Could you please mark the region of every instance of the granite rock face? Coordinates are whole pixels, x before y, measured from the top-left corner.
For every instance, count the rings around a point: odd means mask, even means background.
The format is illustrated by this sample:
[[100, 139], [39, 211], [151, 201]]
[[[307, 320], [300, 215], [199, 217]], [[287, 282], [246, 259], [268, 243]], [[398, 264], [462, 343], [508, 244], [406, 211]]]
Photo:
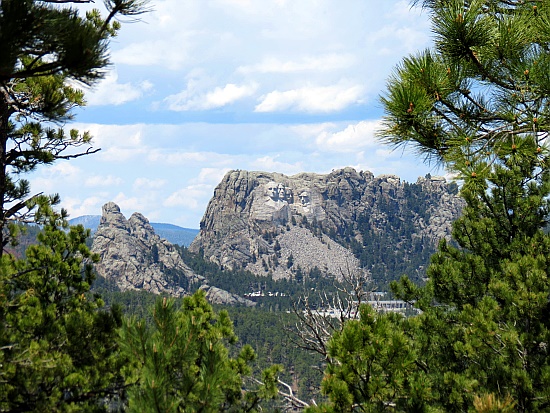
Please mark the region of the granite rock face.
[[185, 296], [189, 282], [203, 282], [202, 277], [198, 276], [185, 264], [172, 244], [156, 235], [148, 221], [141, 213], [135, 213], [127, 220], [120, 211], [119, 207], [112, 201], [103, 206], [101, 220], [93, 239], [92, 251], [100, 255], [100, 261], [95, 267], [98, 274], [105, 278], [114, 280], [121, 290], [145, 290], [157, 294], [164, 293], [178, 297]]
[[216, 189], [202, 220], [200, 231], [190, 247], [191, 252], [203, 251], [206, 258], [226, 268], [235, 269], [244, 268], [260, 275], [272, 273], [274, 278], [292, 278], [297, 268], [306, 271], [316, 267], [325, 273], [335, 275], [361, 265], [349, 250], [343, 247], [345, 238], [362, 244], [364, 234], [388, 231], [395, 220], [406, 222], [413, 237], [435, 245], [441, 238], [450, 236], [452, 221], [459, 216], [463, 203], [457, 194], [456, 184], [448, 184], [444, 178], [427, 176], [412, 184], [401, 181], [399, 177], [391, 175], [374, 176], [371, 172], [359, 172], [349, 167], [324, 174], [302, 173], [290, 176], [277, 173], [255, 172], [236, 170], [228, 172]]
[[191, 285], [205, 289], [212, 302], [223, 304], [254, 305], [255, 303], [208, 285], [207, 280], [202, 276], [195, 274], [183, 261], [175, 247], [167, 241], [156, 235], [148, 220], [141, 213], [135, 213], [127, 220], [120, 211], [119, 207], [111, 201], [103, 206], [101, 220], [93, 239], [92, 251], [100, 255], [100, 261], [95, 267], [98, 275], [114, 281], [122, 291], [131, 290], [144, 290], [157, 294], [167, 294], [178, 298], [187, 294]]

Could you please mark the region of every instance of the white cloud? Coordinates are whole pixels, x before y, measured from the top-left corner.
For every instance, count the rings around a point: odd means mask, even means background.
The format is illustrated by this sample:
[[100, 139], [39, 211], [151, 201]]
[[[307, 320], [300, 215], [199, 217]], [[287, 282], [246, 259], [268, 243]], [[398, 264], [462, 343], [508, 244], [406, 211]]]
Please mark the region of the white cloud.
[[189, 61], [193, 60], [193, 49], [203, 36], [203, 29], [209, 26], [200, 20], [200, 11], [204, 6], [202, 1], [191, 0], [184, 2], [177, 0], [162, 0], [155, 3], [152, 11], [142, 16], [143, 21], [137, 24], [125, 25], [117, 39], [112, 53], [113, 61], [117, 66], [121, 65], [138, 66], [146, 67], [151, 66], [161, 66], [164, 72], [166, 69], [173, 71], [183, 68]]
[[143, 146], [142, 137], [143, 130], [147, 128], [147, 126], [140, 123], [125, 125], [99, 124], [95, 123], [77, 123], [69, 125], [73, 128], [75, 128], [81, 131], [88, 131], [92, 137], [92, 143], [94, 147], [99, 147], [104, 150], [115, 145], [127, 147], [127, 148], [132, 147], [138, 148]]
[[79, 168], [72, 164], [65, 161], [66, 162], [59, 162], [51, 166], [47, 166], [44, 170], [44, 174], [48, 175], [52, 177], [59, 177], [73, 179], [77, 179], [81, 172], [80, 168]]
[[144, 216], [148, 219], [150, 223], [153, 222], [157, 222], [162, 221], [163, 217], [163, 212], [164, 211], [156, 209], [158, 210], [148, 210]]
[[319, 149], [328, 152], [356, 152], [362, 148], [374, 146], [377, 144], [374, 136], [376, 131], [380, 126], [380, 121], [362, 121], [358, 123], [349, 125], [344, 129], [336, 132], [326, 131], [322, 131], [316, 138], [316, 143]]
[[196, 185], [190, 185], [174, 192], [163, 201], [163, 206], [168, 207], [183, 207], [191, 209], [200, 209], [205, 204], [204, 200], [209, 198], [213, 191], [213, 186], [205, 184], [198, 184]]
[[329, 71], [345, 69], [350, 67], [355, 63], [356, 59], [354, 55], [349, 54], [330, 54], [319, 56], [307, 56], [297, 60], [283, 60], [272, 57], [264, 58], [259, 64], [248, 66], [241, 66], [237, 68], [237, 72], [246, 75], [252, 73], [291, 73], [307, 71]]
[[256, 91], [257, 87], [256, 85], [252, 85], [238, 86], [234, 84], [228, 84], [222, 88], [218, 87], [206, 94], [203, 108], [206, 109], [221, 107], [234, 102], [244, 97], [251, 96]]
[[178, 41], [172, 37], [170, 41], [163, 39], [144, 41], [132, 43], [113, 53], [113, 61], [118, 65], [123, 64], [133, 66], [162, 66], [170, 70], [177, 70], [182, 68], [190, 59], [189, 54], [184, 48], [173, 46], [178, 43], [183, 45], [188, 44], [190, 39], [198, 34], [194, 32], [188, 32], [186, 33], [180, 33]]
[[98, 196], [91, 196], [83, 199], [72, 197], [66, 197], [62, 199], [62, 205], [68, 212], [71, 218], [74, 218], [85, 215], [97, 215], [101, 214], [101, 206], [107, 202], [105, 198]]
[[141, 98], [145, 92], [152, 90], [153, 84], [148, 81], [144, 81], [138, 84], [129, 83], [118, 83], [118, 73], [114, 70], [109, 72], [105, 78], [93, 88], [86, 92], [86, 101], [89, 106], [111, 105], [120, 105]]
[[99, 152], [99, 157], [102, 161], [119, 163], [123, 161], [127, 161], [137, 157], [148, 152], [148, 149], [144, 147], [140, 148], [123, 147], [113, 146], [105, 149]]
[[46, 193], [57, 192], [59, 183], [61, 182], [65, 185], [72, 185], [80, 183], [82, 180], [82, 170], [69, 162], [61, 161], [60, 162], [50, 165], [42, 167], [37, 173], [30, 177], [31, 187], [33, 191]]
[[376, 49], [376, 54], [378, 58], [383, 57], [388, 57], [390, 58], [396, 55], [404, 55], [412, 53], [418, 50], [418, 45], [427, 43], [427, 36], [424, 31], [417, 30], [411, 27], [398, 27], [395, 25], [389, 25], [382, 28], [378, 31], [369, 36], [368, 42], [373, 46], [377, 44], [381, 46]]
[[382, 60], [396, 56], [402, 56], [409, 54], [426, 47], [430, 43], [429, 28], [429, 21], [427, 12], [422, 13], [422, 7], [411, 7], [409, 0], [401, 0], [392, 5], [391, 9], [391, 13], [386, 13], [377, 28], [367, 33], [366, 38], [366, 42], [369, 49]]
[[338, 127], [336, 123], [330, 122], [323, 122], [321, 123], [305, 124], [293, 125], [290, 129], [294, 132], [306, 139], [312, 138], [324, 133], [328, 130], [334, 130]]
[[146, 178], [140, 177], [142, 178], [136, 178], [133, 184], [133, 189], [136, 190], [150, 190], [159, 189], [165, 186], [167, 182], [165, 179], [152, 179]]
[[94, 147], [101, 148], [101, 151], [94, 155], [94, 159], [106, 162], [124, 162], [148, 151], [142, 140], [143, 130], [147, 127], [143, 124], [125, 125], [109, 125], [87, 124], [78, 125], [80, 129], [89, 131], [92, 136], [92, 142]]
[[253, 95], [257, 89], [257, 84], [242, 85], [238, 85], [230, 83], [222, 87], [217, 87], [210, 91], [206, 92], [199, 92], [195, 82], [189, 81], [186, 89], [176, 94], [168, 96], [164, 100], [168, 105], [169, 109], [175, 111], [204, 110], [212, 109], [222, 107], [233, 103], [239, 100]]
[[[49, 193], [59, 192], [63, 201], [75, 198], [70, 209], [83, 214], [86, 208], [100, 210], [102, 202], [114, 200], [120, 202], [125, 214], [138, 211], [149, 217], [196, 228], [215, 187], [229, 169], [266, 170], [292, 174], [303, 171], [324, 173], [334, 168], [350, 165], [363, 166], [378, 173], [395, 173], [415, 177], [426, 173], [417, 158], [405, 162], [401, 152], [388, 154], [387, 149], [373, 143], [371, 126], [360, 121], [380, 116], [379, 106], [371, 103], [384, 87], [385, 79], [404, 54], [429, 46], [429, 16], [410, 8], [409, 0], [352, 0], [340, 2], [325, 0], [157, 0], [153, 12], [140, 16], [145, 22], [125, 25], [111, 44], [112, 61], [116, 68], [89, 98], [92, 105], [121, 103], [117, 106], [97, 106], [79, 112], [77, 116], [97, 124], [70, 125], [81, 130], [89, 130], [94, 137], [94, 147], [103, 148], [98, 154], [70, 161], [80, 170], [47, 172], [48, 168], [40, 168], [31, 175], [32, 189]], [[124, 180], [119, 186], [87, 186], [85, 182], [107, 184], [109, 175]], [[104, 176], [100, 183], [94, 176]]]
[[152, 162], [160, 162], [164, 164], [169, 164], [174, 165], [190, 163], [200, 163], [204, 162], [210, 158], [209, 154], [205, 152], [185, 152], [169, 151], [169, 152], [159, 149], [151, 151], [148, 155], [148, 160]]
[[122, 178], [111, 175], [104, 176], [100, 175], [97, 175], [86, 178], [84, 185], [88, 187], [109, 187], [118, 186], [124, 183], [124, 181]]
[[127, 211], [123, 214], [128, 218], [133, 212], [142, 212], [146, 210], [147, 206], [146, 199], [140, 196], [129, 197], [121, 191], [114, 197], [112, 201], [116, 203], [121, 209]]
[[149, 152], [148, 155], [148, 160], [156, 163], [160, 163], [164, 165], [179, 165], [183, 166], [188, 165], [203, 165], [207, 162], [211, 164], [218, 164], [225, 165], [231, 162], [232, 156], [221, 153], [211, 152], [180, 152], [176, 150], [165, 150], [157, 149]]
[[288, 0], [262, 0], [261, 2], [256, 0], [213, 0], [212, 3], [217, 6], [225, 9], [228, 14], [232, 14], [241, 15], [243, 19], [252, 15], [256, 17], [276, 14], [277, 9], [282, 9], [286, 4]]
[[384, 16], [384, 20], [393, 20], [404, 24], [408, 23], [411, 27], [415, 27], [427, 34], [428, 34], [430, 29], [429, 10], [422, 6], [422, 2], [418, 2], [415, 6], [411, 6], [411, 0], [401, 0], [395, 1], [391, 9], [387, 11]]
[[195, 181], [199, 183], [216, 185], [221, 182], [226, 173], [230, 171], [230, 168], [202, 168], [199, 173]]
[[292, 175], [303, 171], [303, 165], [300, 161], [293, 164], [284, 162], [278, 161], [279, 155], [274, 156], [266, 156], [256, 159], [250, 163], [250, 168], [254, 170], [268, 171], [277, 172], [289, 175]]
[[92, 123], [76, 123], [69, 126], [75, 128], [81, 131], [88, 131], [92, 137], [92, 147], [101, 149], [97, 154], [91, 155], [95, 161], [99, 160], [107, 162], [120, 162], [132, 159], [140, 155], [150, 151], [143, 138], [144, 132], [154, 130], [154, 127], [140, 123], [124, 125], [100, 124]]
[[50, 194], [53, 192], [59, 192], [58, 188], [59, 186], [57, 182], [49, 178], [41, 177], [35, 177], [30, 180], [31, 186], [31, 190], [33, 193], [37, 192], [41, 192], [46, 194]]
[[256, 106], [255, 112], [263, 112], [296, 111], [319, 113], [325, 113], [339, 111], [351, 105], [361, 102], [362, 98], [363, 87], [357, 85], [351, 86], [347, 86], [335, 85], [337, 86], [317, 87], [312, 86], [280, 92], [281, 91], [273, 91], [262, 97], [261, 103]]

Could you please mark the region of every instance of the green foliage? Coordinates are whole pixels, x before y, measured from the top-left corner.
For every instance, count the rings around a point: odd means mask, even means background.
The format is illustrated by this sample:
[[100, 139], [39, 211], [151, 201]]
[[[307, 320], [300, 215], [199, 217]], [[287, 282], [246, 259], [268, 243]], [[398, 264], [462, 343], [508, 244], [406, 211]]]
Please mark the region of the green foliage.
[[[50, 164], [59, 159], [69, 159], [95, 152], [90, 146], [90, 134], [62, 128], [72, 117], [72, 109], [84, 105], [83, 92], [74, 86], [79, 82], [90, 86], [103, 77], [105, 68], [108, 64], [108, 43], [121, 25], [113, 19], [122, 16], [134, 16], [144, 11], [145, 0], [106, 0], [107, 17], [103, 17], [97, 9], [84, 14], [70, 5], [74, 1], [2, 0], [0, 4], [0, 155], [0, 411], [38, 412], [104, 411], [110, 397], [119, 397], [122, 383], [120, 367], [124, 360], [117, 353], [117, 330], [121, 323], [120, 309], [113, 305], [110, 311], [101, 310], [102, 300], [87, 293], [94, 278], [90, 264], [98, 258], [91, 254], [85, 243], [89, 233], [81, 227], [68, 228], [65, 211], [55, 213], [51, 207], [59, 202], [59, 196], [31, 195], [30, 183], [22, 176], [41, 165]], [[32, 220], [42, 228], [37, 235], [38, 244], [27, 247], [24, 260], [4, 253], [7, 245], [16, 241], [20, 230], [18, 223]]]
[[226, 343], [234, 344], [237, 339], [227, 312], [223, 310], [216, 314], [206, 300], [203, 291], [199, 290], [193, 296], [184, 298], [182, 307], [177, 311], [174, 307], [174, 301], [170, 299], [158, 299], [154, 308], [152, 329], [142, 320], [131, 319], [126, 321], [122, 330], [121, 343], [124, 352], [133, 362], [123, 370], [127, 381], [131, 386], [128, 392], [129, 411], [144, 412], [189, 412], [254, 411], [262, 398], [272, 398], [277, 394], [273, 377], [276, 373], [273, 369], [265, 373], [265, 385], [243, 393], [244, 377], [251, 374], [250, 362], [256, 357], [251, 346], [242, 347], [237, 357], [231, 359]]
[[51, 3], [73, 3], [69, 2], [26, 0], [4, 0], [0, 4], [0, 129], [0, 255], [5, 246], [15, 238], [16, 233], [6, 234], [7, 222], [31, 216], [32, 198], [29, 183], [19, 175], [33, 170], [39, 165], [50, 164], [59, 159], [69, 159], [95, 152], [90, 146], [91, 137], [87, 132], [67, 131], [62, 127], [64, 122], [72, 119], [72, 109], [85, 105], [83, 92], [73, 86], [78, 82], [91, 86], [103, 77], [109, 63], [108, 54], [109, 42], [121, 25], [113, 19], [122, 16], [135, 16], [145, 11], [146, 0], [127, 0], [105, 1], [108, 14], [104, 19], [99, 11], [93, 10], [82, 16], [78, 9]]
[[251, 345], [255, 350], [257, 356], [253, 368], [254, 377], [259, 377], [263, 370], [273, 365], [280, 365], [284, 368], [278, 375], [283, 382], [293, 384], [296, 396], [303, 400], [319, 399], [319, 389], [322, 376], [322, 359], [318, 354], [309, 352], [296, 346], [292, 339], [296, 339], [289, 330], [289, 326], [294, 326], [298, 321], [295, 313], [282, 311], [274, 312], [259, 308], [240, 308], [228, 307], [227, 310], [234, 325], [234, 329], [239, 338], [239, 343]]
[[521, 139], [516, 142], [515, 137], [528, 136], [541, 147], [550, 123], [548, 100], [550, 61], [546, 47], [550, 36], [548, 25], [550, 15], [548, 2], [506, 2], [494, 0], [479, 0], [468, 2], [461, 0], [442, 1], [418, 0], [413, 3], [422, 3], [431, 13], [433, 30], [436, 35], [435, 49], [424, 51], [406, 58], [389, 79], [386, 94], [381, 98], [386, 112], [383, 129], [379, 135], [382, 140], [393, 146], [411, 145], [414, 150], [432, 160], [444, 161], [446, 166], [466, 175], [483, 173], [483, 159], [496, 160], [501, 153], [512, 150], [520, 150]]
[[12, 229], [12, 233], [14, 236], [14, 240], [6, 249], [7, 252], [16, 258], [21, 258], [25, 257], [26, 250], [29, 246], [37, 243], [37, 236], [41, 229], [38, 225], [34, 224], [22, 224], [18, 225], [13, 225]]
[[[277, 374], [285, 383], [293, 383], [296, 387], [296, 395], [303, 400], [319, 399], [319, 389], [322, 376], [322, 362], [319, 356], [308, 352], [298, 347], [291, 341], [287, 327], [296, 324], [297, 320], [295, 314], [285, 311], [270, 311], [270, 307], [254, 308], [223, 306], [213, 306], [216, 312], [223, 310], [227, 311], [233, 324], [234, 332], [239, 338], [238, 342], [228, 348], [230, 357], [237, 357], [243, 346], [248, 345], [254, 349], [256, 357], [251, 365], [253, 377], [260, 378], [264, 370], [274, 365], [281, 365], [284, 369]], [[144, 322], [150, 326], [154, 326], [154, 317], [150, 310], [160, 297], [144, 291], [114, 291], [108, 286], [104, 286], [102, 280], [98, 279], [94, 284], [94, 291], [100, 294], [108, 306], [115, 304], [120, 306], [125, 316]], [[174, 308], [177, 312], [183, 300], [174, 300]], [[261, 404], [266, 408], [273, 406], [278, 402], [265, 402]]]
[[[316, 267], [307, 272], [303, 272], [298, 266], [296, 270], [294, 280], [285, 279], [273, 280], [271, 275], [263, 276], [258, 276], [246, 270], [225, 270], [216, 264], [205, 259], [201, 253], [195, 254], [184, 247], [177, 247], [184, 262], [188, 265], [198, 274], [206, 277], [210, 285], [217, 287], [238, 295], [243, 296], [254, 291], [262, 291], [266, 295], [262, 297], [247, 297], [257, 302], [259, 307], [275, 310], [290, 310], [300, 297], [313, 291], [323, 291], [330, 295], [336, 293], [338, 284], [333, 278], [323, 276], [320, 270]], [[319, 302], [316, 294], [311, 294], [311, 303], [316, 306]], [[269, 296], [269, 291], [274, 294]], [[275, 296], [275, 292], [279, 293]]]
[[392, 315], [377, 315], [367, 308], [361, 308], [361, 321], [349, 321], [340, 334], [335, 334], [329, 344], [331, 361], [325, 373], [323, 389], [330, 398], [332, 411], [352, 411], [352, 406], [359, 405], [367, 411], [384, 411], [391, 405], [399, 411], [429, 411], [433, 409], [451, 412], [467, 411], [482, 396], [509, 402], [518, 412], [546, 411], [550, 403], [550, 361], [547, 344], [550, 339], [550, 324], [548, 319], [550, 288], [550, 238], [543, 230], [549, 213], [550, 175], [547, 169], [541, 169], [539, 156], [533, 155], [530, 159], [512, 154], [500, 158], [487, 175], [487, 181], [470, 178], [465, 180], [462, 193], [467, 202], [463, 215], [452, 227], [456, 246], [443, 240], [427, 271], [429, 279], [425, 287], [417, 287], [406, 277], [391, 286], [397, 298], [413, 302], [423, 314], [404, 320]]
[[332, 361], [327, 367], [321, 389], [330, 397], [330, 404], [310, 408], [306, 412], [351, 412], [361, 405], [361, 411], [376, 412], [389, 411], [407, 411], [424, 412], [433, 411], [428, 405], [433, 397], [430, 387], [430, 378], [417, 364], [419, 347], [410, 333], [415, 324], [394, 313], [378, 314], [369, 305], [363, 305], [360, 310], [360, 319], [347, 322], [343, 331], [335, 332], [329, 343], [329, 355]]
[[[550, 192], [550, 179], [547, 168], [540, 170], [538, 157], [532, 156], [530, 160], [514, 154], [501, 159], [488, 176], [488, 183], [483, 184], [472, 178], [464, 183], [463, 194], [468, 203], [463, 216], [455, 225], [454, 235], [459, 247], [453, 247], [443, 242], [429, 269], [430, 282], [426, 290], [418, 295], [419, 307], [426, 309], [424, 317], [446, 322], [449, 326], [437, 336], [454, 357], [437, 361], [458, 377], [471, 381], [468, 385], [479, 394], [486, 393], [495, 395], [502, 399], [510, 396], [517, 405], [518, 411], [542, 411], [550, 400], [549, 384], [550, 368], [546, 343], [550, 338], [549, 324], [546, 315], [549, 309], [550, 238], [541, 230], [548, 218], [548, 196]], [[453, 394], [463, 392], [462, 384], [453, 382], [441, 385], [449, 395], [450, 403], [456, 410], [462, 402], [471, 402], [471, 396], [454, 402]], [[439, 303], [437, 311], [425, 304], [434, 300]]]
[[396, 297], [414, 303], [423, 313], [408, 319], [374, 314], [366, 309], [361, 309], [361, 320], [346, 323], [341, 334], [334, 335], [329, 344], [332, 358], [326, 372], [323, 388], [332, 403], [313, 411], [412, 411], [479, 412], [501, 411], [536, 412], [550, 410], [549, 306], [550, 286], [550, 237], [543, 231], [549, 219], [550, 180], [548, 150], [545, 146], [548, 135], [548, 74], [550, 70], [548, 54], [550, 2], [451, 1], [428, 0], [420, 2], [430, 11], [437, 47], [405, 59], [389, 81], [387, 94], [382, 98], [386, 114], [382, 139], [395, 146], [410, 145], [421, 154], [441, 162], [462, 180], [461, 193], [467, 204], [460, 219], [453, 224], [453, 242], [442, 241], [427, 270], [428, 282], [421, 288], [407, 277], [391, 285]]
[[0, 264], [0, 411], [37, 411], [60, 412], [81, 410], [99, 411], [104, 398], [117, 390], [123, 382], [118, 372], [123, 359], [119, 358], [116, 345], [117, 329], [121, 323], [121, 311], [114, 305], [110, 311], [100, 310], [104, 303], [99, 298], [85, 296], [93, 279], [90, 265], [84, 263], [98, 258], [91, 255], [85, 244], [88, 233], [82, 226], [73, 227], [66, 231], [66, 222], [44, 203], [38, 210], [43, 230], [38, 235], [39, 244], [30, 246], [25, 259], [17, 260], [7, 255], [2, 256]]

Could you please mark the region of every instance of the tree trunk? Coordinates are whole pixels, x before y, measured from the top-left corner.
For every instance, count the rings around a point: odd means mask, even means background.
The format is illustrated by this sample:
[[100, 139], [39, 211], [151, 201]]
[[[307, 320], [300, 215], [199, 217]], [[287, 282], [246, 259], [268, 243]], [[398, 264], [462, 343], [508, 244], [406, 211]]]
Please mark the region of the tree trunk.
[[[6, 154], [7, 144], [10, 126], [9, 127], [10, 110], [8, 102], [4, 93], [0, 93], [0, 98], [0, 258], [3, 254], [5, 245], [6, 245], [9, 238], [6, 233], [7, 225], [5, 213], [6, 185]], [[1, 86], [0, 90], [5, 93], [5, 88]]]

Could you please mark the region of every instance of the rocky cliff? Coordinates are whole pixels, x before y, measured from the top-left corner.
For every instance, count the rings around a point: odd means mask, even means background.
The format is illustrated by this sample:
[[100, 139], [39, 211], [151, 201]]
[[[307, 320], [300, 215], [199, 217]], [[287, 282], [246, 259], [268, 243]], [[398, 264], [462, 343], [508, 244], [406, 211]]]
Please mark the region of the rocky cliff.
[[135, 213], [127, 220], [115, 203], [109, 202], [103, 206], [100, 223], [93, 237], [92, 252], [99, 254], [101, 260], [95, 267], [99, 276], [115, 281], [116, 285], [123, 291], [130, 290], [144, 290], [157, 294], [163, 293], [178, 297], [188, 294], [190, 288], [200, 288], [205, 290], [208, 298], [214, 303], [231, 304], [255, 305], [250, 301], [208, 285], [208, 281], [202, 276], [195, 274], [183, 261], [177, 250], [172, 244], [156, 235], [148, 220], [141, 213]]
[[388, 274], [399, 269], [399, 265], [390, 263], [390, 257], [396, 262], [409, 259], [414, 250], [433, 251], [438, 240], [450, 235], [452, 222], [460, 213], [462, 202], [457, 195], [457, 184], [446, 182], [444, 178], [427, 176], [412, 184], [401, 181], [398, 176], [384, 175], [376, 177], [370, 172], [358, 172], [352, 168], [344, 168], [325, 175], [308, 173], [287, 176], [282, 174], [236, 170], [228, 173], [217, 187], [201, 222], [200, 232], [189, 248], [195, 252], [203, 251], [205, 258], [231, 269], [245, 268], [261, 275], [272, 273], [274, 278], [292, 278], [299, 274], [313, 270], [336, 275], [353, 268], [362, 267], [372, 271], [382, 265], [385, 276], [396, 278], [402, 274]]

